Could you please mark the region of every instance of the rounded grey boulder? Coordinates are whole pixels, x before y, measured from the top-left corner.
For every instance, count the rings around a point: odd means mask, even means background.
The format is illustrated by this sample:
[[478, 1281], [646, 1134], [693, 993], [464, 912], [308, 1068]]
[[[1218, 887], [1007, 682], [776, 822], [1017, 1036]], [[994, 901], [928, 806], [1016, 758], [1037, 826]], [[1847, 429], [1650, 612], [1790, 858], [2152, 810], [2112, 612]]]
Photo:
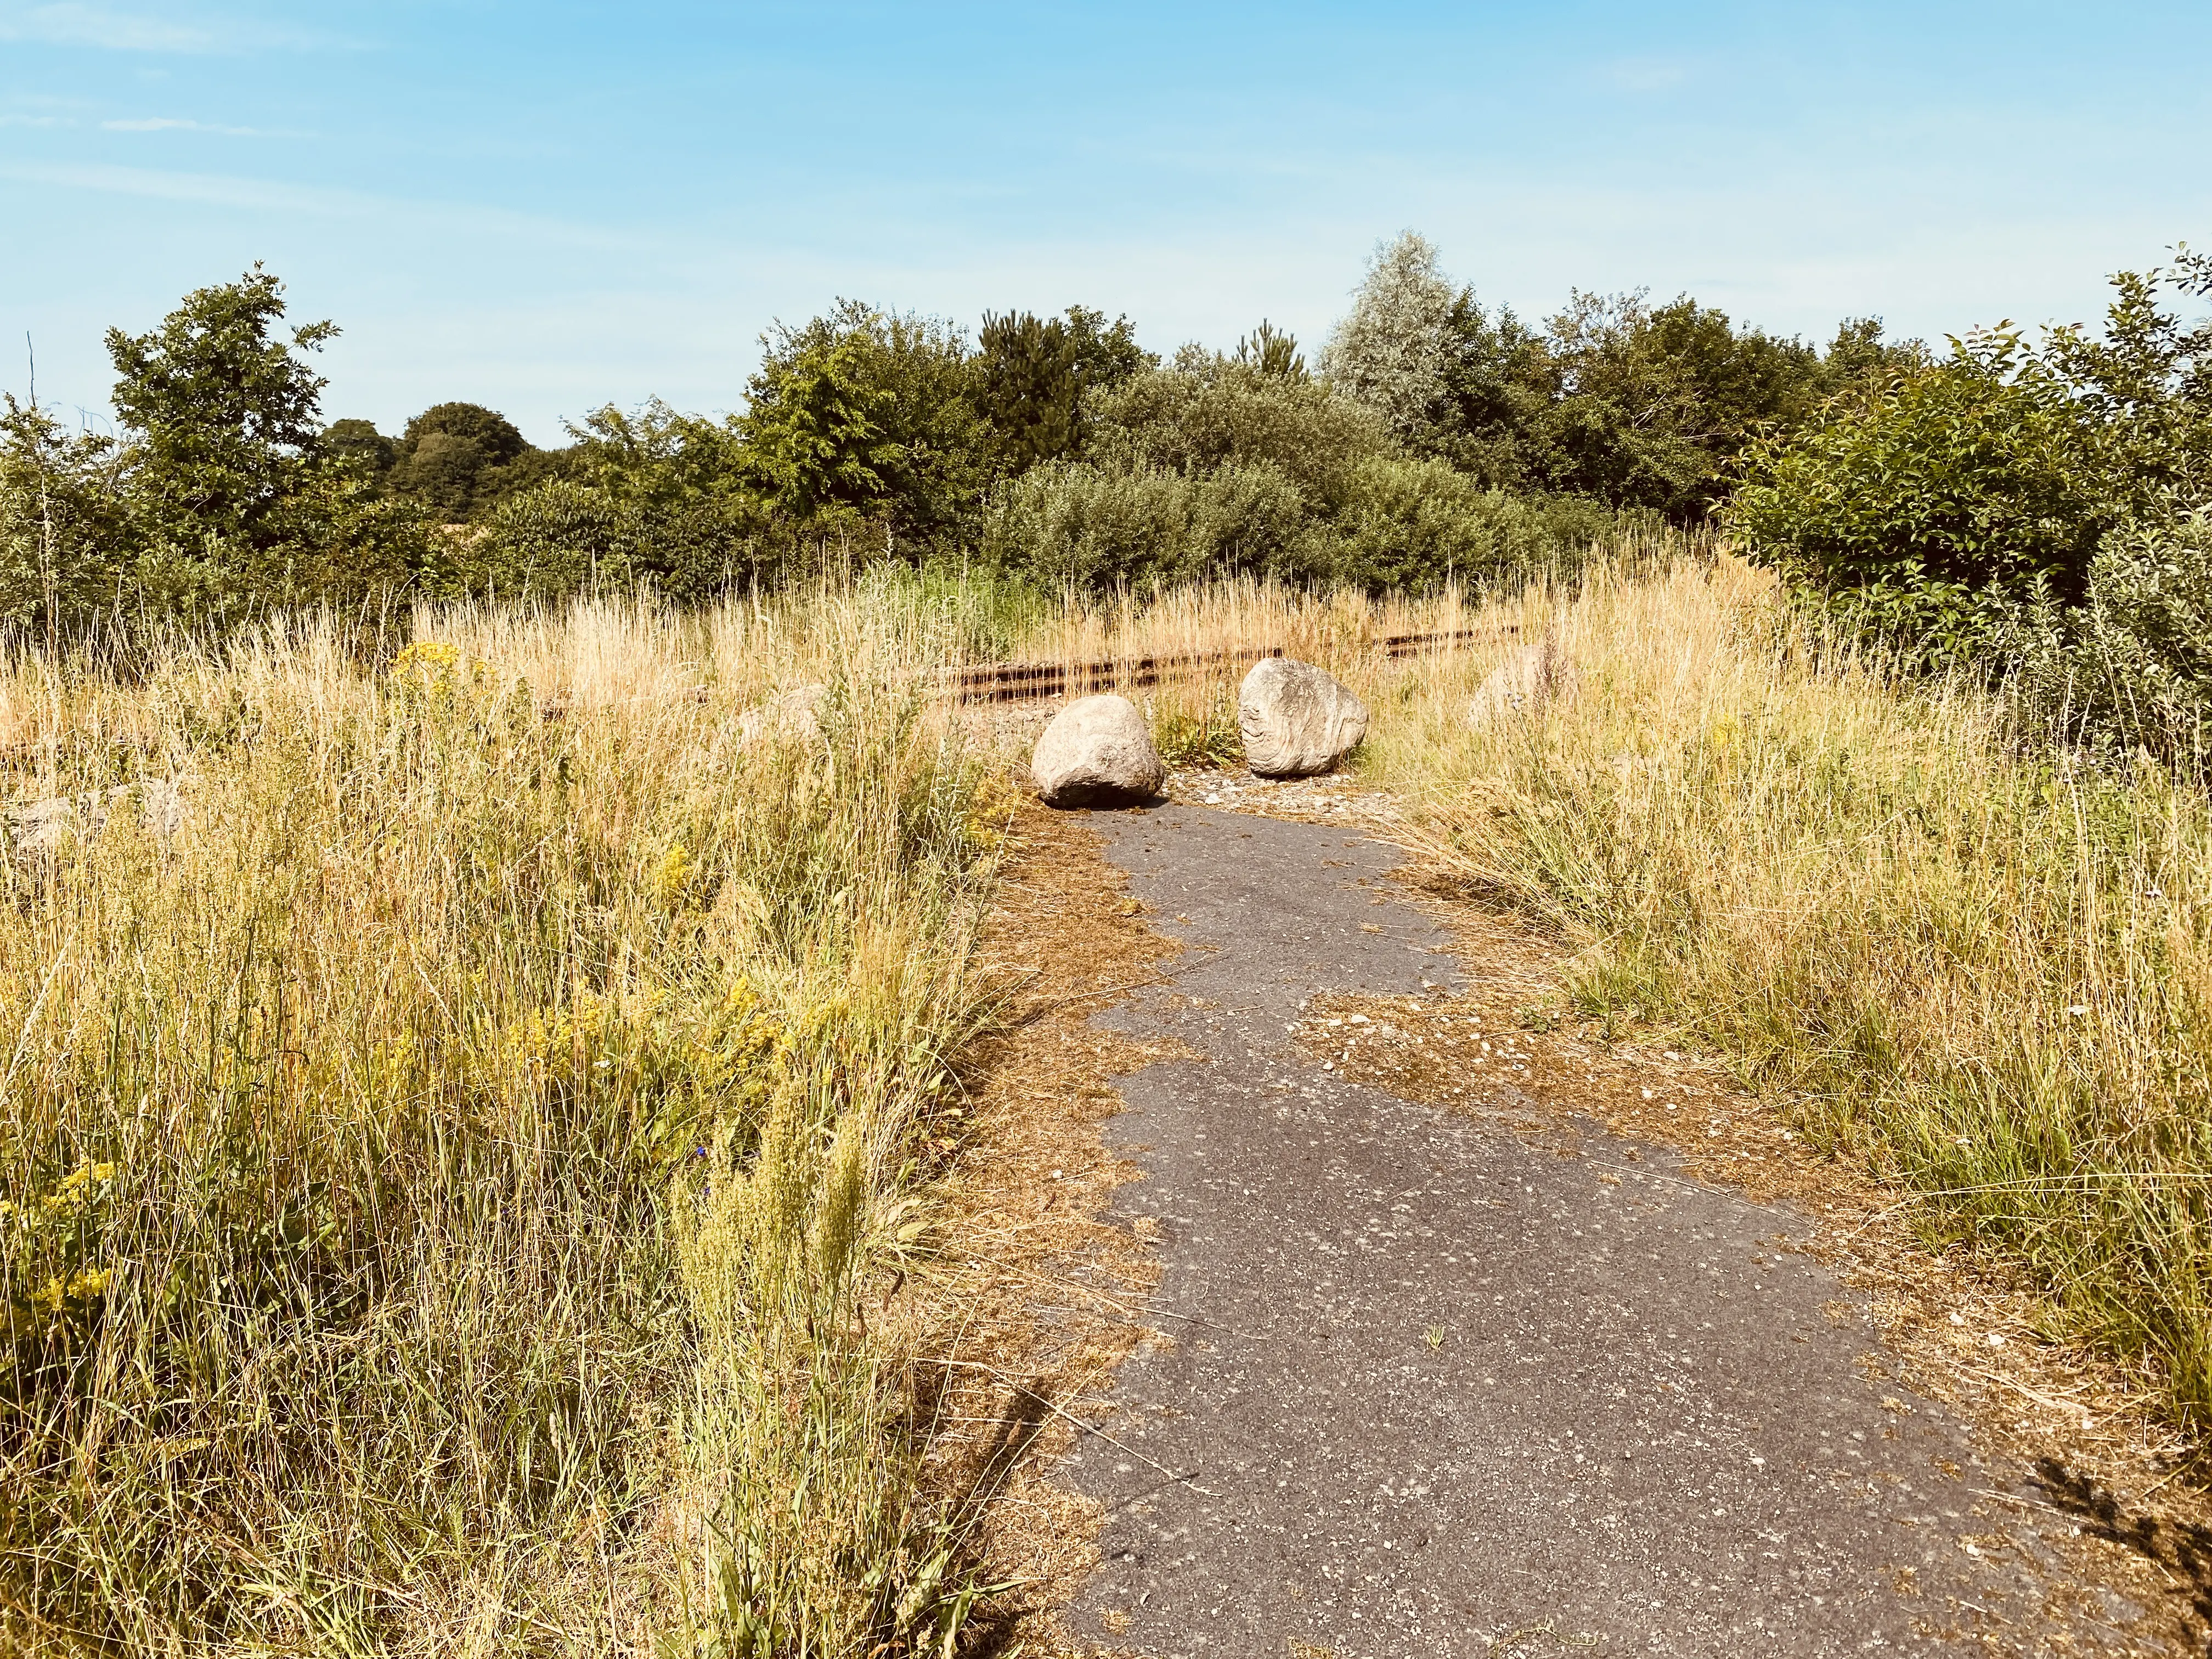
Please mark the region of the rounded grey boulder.
[[1261, 659], [1247, 675], [1240, 690], [1237, 717], [1249, 769], [1261, 776], [1301, 776], [1327, 771], [1364, 738], [1369, 718], [1368, 708], [1342, 684], [1320, 668], [1286, 658]]
[[1082, 697], [1058, 713], [1037, 740], [1030, 763], [1031, 772], [1045, 804], [1062, 807], [1112, 805], [1150, 799], [1158, 794], [1165, 780], [1165, 769], [1140, 711], [1127, 699], [1112, 694]]

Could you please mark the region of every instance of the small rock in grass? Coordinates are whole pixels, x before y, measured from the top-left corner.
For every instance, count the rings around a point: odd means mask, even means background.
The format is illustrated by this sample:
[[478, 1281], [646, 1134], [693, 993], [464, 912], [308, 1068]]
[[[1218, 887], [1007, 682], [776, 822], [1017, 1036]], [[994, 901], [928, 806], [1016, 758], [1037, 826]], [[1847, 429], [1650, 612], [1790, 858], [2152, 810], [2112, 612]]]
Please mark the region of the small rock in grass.
[[1553, 636], [1548, 634], [1538, 642], [1521, 648], [1486, 678], [1468, 703], [1466, 718], [1471, 726], [1480, 727], [1511, 714], [1539, 719], [1553, 707], [1570, 704], [1579, 692], [1579, 671]]
[[173, 782], [156, 780], [72, 796], [57, 796], [5, 809], [9, 837], [15, 851], [43, 854], [58, 851], [71, 837], [96, 836], [105, 827], [116, 804], [133, 798], [147, 828], [164, 842], [177, 833], [188, 814], [182, 793]]
[[1239, 690], [1239, 726], [1247, 764], [1257, 775], [1274, 777], [1303, 776], [1328, 770], [1364, 739], [1369, 719], [1368, 708], [1355, 695], [1322, 669], [1289, 659], [1270, 658], [1259, 662], [1246, 677]]
[[779, 695], [760, 707], [745, 712], [738, 719], [740, 744], [748, 747], [765, 739], [811, 744], [821, 740], [818, 708], [828, 693], [825, 685], [810, 683]]
[[1112, 694], [1081, 697], [1059, 712], [1038, 738], [1029, 766], [1042, 800], [1057, 808], [1138, 803], [1158, 796], [1165, 780], [1165, 769], [1140, 711], [1127, 699]]

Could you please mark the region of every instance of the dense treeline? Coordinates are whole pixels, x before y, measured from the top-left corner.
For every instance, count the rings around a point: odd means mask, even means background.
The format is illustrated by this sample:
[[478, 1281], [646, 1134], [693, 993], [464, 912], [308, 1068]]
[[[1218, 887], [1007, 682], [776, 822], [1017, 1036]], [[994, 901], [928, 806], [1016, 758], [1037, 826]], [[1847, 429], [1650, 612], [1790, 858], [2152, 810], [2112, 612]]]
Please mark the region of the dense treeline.
[[1314, 359], [1265, 320], [1227, 353], [1189, 344], [1165, 359], [1139, 346], [1132, 321], [1077, 305], [1058, 316], [986, 313], [978, 330], [847, 301], [801, 326], [772, 328], [736, 415], [602, 407], [544, 451], [492, 409], [442, 402], [390, 437], [360, 419], [325, 422], [312, 355], [337, 331], [327, 321], [288, 327], [281, 284], [263, 270], [192, 294], [151, 333], [109, 332], [118, 434], [75, 432], [10, 396], [0, 417], [0, 622], [60, 637], [113, 619], [225, 620], [296, 601], [385, 602], [396, 596], [541, 596], [645, 586], [680, 601], [874, 562], [945, 567], [1060, 591], [1248, 573], [1382, 591], [1564, 566], [1626, 521], [1718, 522], [1811, 604], [1923, 664], [1962, 665], [2011, 684], [2023, 708], [2077, 738], [2204, 764], [2212, 738], [2212, 531], [2198, 515], [2212, 487], [2212, 323], [2185, 323], [2170, 302], [2212, 295], [2212, 260], [2184, 252], [2169, 270], [2120, 275], [2103, 331], [2053, 327], [2037, 343], [2008, 324], [1954, 339], [1944, 356], [1849, 319], [1823, 349], [1741, 325], [1695, 301], [1574, 294], [1559, 314], [1532, 325], [1443, 276], [1431, 246], [1410, 233], [1378, 252], [1346, 316]]
[[1377, 254], [1348, 314], [1311, 366], [1296, 340], [1263, 321], [1230, 353], [1188, 345], [1166, 360], [1139, 345], [1132, 321], [1076, 305], [1057, 317], [987, 313], [979, 330], [846, 301], [803, 326], [771, 329], [738, 414], [709, 418], [654, 404], [590, 414], [560, 449], [538, 450], [497, 411], [464, 401], [434, 405], [393, 437], [358, 419], [324, 422], [312, 355], [337, 331], [330, 323], [288, 326], [281, 283], [258, 266], [238, 282], [197, 291], [150, 334], [110, 333], [118, 434], [70, 433], [45, 410], [9, 398], [0, 441], [0, 619], [61, 635], [111, 617], [228, 618], [299, 600], [371, 601], [395, 594], [539, 595], [644, 584], [679, 600], [884, 559], [1081, 588], [1252, 571], [1304, 581], [1411, 587], [1570, 561], [1627, 516], [1692, 522], [1711, 512], [1737, 456], [1761, 435], [1795, 429], [1841, 388], [1923, 363], [1920, 349], [1885, 345], [1876, 324], [1848, 323], [1826, 350], [1745, 327], [1698, 303], [1582, 295], [1540, 326], [1485, 307], [1437, 271], [1434, 249], [1411, 234]]

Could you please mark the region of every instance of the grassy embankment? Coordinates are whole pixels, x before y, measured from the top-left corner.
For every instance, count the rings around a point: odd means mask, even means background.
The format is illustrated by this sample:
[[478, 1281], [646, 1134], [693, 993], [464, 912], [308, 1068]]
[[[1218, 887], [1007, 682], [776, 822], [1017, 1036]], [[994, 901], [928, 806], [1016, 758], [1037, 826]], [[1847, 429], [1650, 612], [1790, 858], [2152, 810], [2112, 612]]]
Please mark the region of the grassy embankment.
[[1801, 1099], [1811, 1128], [1909, 1192], [1938, 1235], [1973, 1236], [2028, 1269], [2076, 1330], [2154, 1365], [2185, 1415], [2212, 1413], [2212, 1276], [2204, 1218], [2212, 1154], [2212, 807], [2152, 770], [2125, 779], [2070, 765], [2049, 745], [2008, 743], [1995, 702], [1960, 685], [1908, 685], [1788, 624], [1765, 577], [1729, 560], [1685, 562], [1658, 580], [1593, 581], [1571, 599], [1536, 592], [1490, 613], [1533, 641], [1549, 634], [1579, 671], [1578, 695], [1470, 726], [1467, 704], [1496, 650], [1384, 687], [1370, 768], [1405, 795], [1436, 856], [1480, 900], [1529, 915], [1583, 949], [1572, 993], [1587, 1012], [1683, 1029], [1735, 1060], [1749, 1080]]
[[[866, 1328], [855, 1288], [898, 1252], [918, 1125], [949, 1108], [941, 1067], [985, 1006], [971, 948], [994, 861], [988, 780], [894, 672], [941, 647], [886, 610], [835, 603], [778, 619], [739, 608], [684, 623], [618, 608], [425, 619], [424, 640], [387, 666], [309, 623], [220, 653], [180, 647], [127, 679], [88, 663], [17, 659], [0, 676], [0, 735], [17, 799], [154, 777], [184, 779], [190, 819], [166, 840], [127, 809], [46, 857], [16, 854], [0, 874], [0, 1002], [8, 1108], [0, 1135], [0, 1650], [27, 1652], [857, 1653], [938, 1632], [963, 1608], [951, 1515], [921, 1494], [899, 1414], [900, 1340]], [[735, 714], [768, 690], [817, 676], [837, 686], [823, 741], [740, 747]]]
[[[2198, 796], [2008, 757], [1990, 703], [1962, 690], [1911, 689], [1774, 625], [1767, 584], [1734, 563], [1685, 562], [1668, 574], [1465, 611], [1454, 596], [1382, 607], [1245, 586], [1058, 615], [892, 591], [676, 621], [623, 609], [425, 618], [425, 647], [381, 668], [314, 627], [220, 654], [181, 648], [131, 679], [27, 658], [0, 677], [0, 734], [19, 798], [156, 776], [185, 778], [191, 820], [167, 842], [124, 812], [51, 857], [15, 856], [0, 929], [9, 1108], [0, 1158], [9, 1358], [0, 1401], [0, 1644], [58, 1652], [88, 1637], [139, 1650], [796, 1652], [842, 1656], [939, 1631], [963, 1606], [956, 1544], [970, 1521], [920, 1481], [900, 1386], [927, 1322], [860, 1318], [859, 1289], [898, 1263], [927, 1193], [911, 1160], [949, 1057], [988, 1006], [973, 950], [995, 859], [988, 770], [927, 708], [909, 669], [953, 653], [1082, 659], [1271, 643], [1342, 670], [1377, 706], [1370, 769], [1399, 790], [1474, 894], [1527, 912], [1586, 947], [1576, 994], [1593, 1011], [1692, 1029], [1754, 1079], [1814, 1102], [1815, 1127], [1927, 1198], [1929, 1218], [2015, 1253], [2100, 1337], [2162, 1364], [2185, 1408], [2212, 1403], [2200, 1240], [2212, 817]], [[1510, 641], [1549, 635], [1580, 665], [1577, 696], [1470, 728], [1467, 696]], [[1151, 698], [1160, 736], [1186, 758], [1233, 753], [1234, 665]], [[825, 743], [739, 744], [737, 711], [807, 678], [837, 685]], [[1463, 656], [1384, 665], [1373, 639], [1463, 626], [1501, 635]]]

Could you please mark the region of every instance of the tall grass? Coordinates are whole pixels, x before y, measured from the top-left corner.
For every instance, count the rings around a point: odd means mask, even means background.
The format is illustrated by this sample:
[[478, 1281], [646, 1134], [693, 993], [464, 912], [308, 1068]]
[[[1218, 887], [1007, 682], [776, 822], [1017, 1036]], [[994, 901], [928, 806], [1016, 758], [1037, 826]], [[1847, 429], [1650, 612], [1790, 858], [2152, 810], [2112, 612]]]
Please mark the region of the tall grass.
[[[395, 662], [335, 623], [300, 621], [228, 646], [179, 644], [126, 678], [89, 660], [18, 657], [0, 675], [0, 729], [23, 794], [177, 778], [189, 817], [167, 836], [125, 805], [49, 854], [16, 853], [0, 872], [0, 1031], [7, 1053], [0, 1136], [0, 1645], [24, 1651], [858, 1654], [941, 1632], [962, 1594], [894, 1428], [897, 1358], [857, 1317], [856, 1288], [898, 1241], [908, 1141], [980, 1005], [971, 948], [995, 836], [976, 813], [979, 771], [900, 674], [934, 642], [863, 605], [836, 602], [798, 618], [737, 608], [684, 622], [643, 606], [424, 614]], [[802, 673], [830, 682], [823, 742], [741, 744], [737, 710]]]
[[1910, 684], [1790, 623], [1765, 578], [1727, 558], [1686, 561], [1656, 580], [1589, 581], [1571, 595], [1535, 590], [1491, 613], [1575, 665], [1578, 690], [1470, 719], [1470, 694], [1500, 653], [1397, 687], [1371, 763], [1407, 794], [1432, 850], [1475, 895], [1532, 915], [1584, 948], [1575, 993], [1591, 1012], [1677, 1025], [1735, 1055], [1750, 1079], [1809, 1099], [1810, 1127], [1911, 1188], [1938, 1231], [1977, 1237], [2033, 1274], [2081, 1330], [2157, 1364], [2185, 1413], [2212, 1413], [2212, 1265], [2206, 1208], [2212, 1161], [2212, 811], [2154, 769], [2126, 777], [2071, 763], [2056, 746], [2009, 744], [1994, 701], [1964, 685]]
[[[1145, 697], [1161, 738], [1186, 760], [1230, 759], [1239, 653], [1274, 646], [1337, 671], [1375, 707], [1366, 768], [1404, 795], [1413, 834], [1480, 899], [1526, 913], [1583, 947], [1574, 992], [1593, 1014], [1685, 1028], [1802, 1104], [1808, 1128], [1909, 1188], [1937, 1231], [1974, 1236], [2038, 1278], [2077, 1327], [2160, 1366], [2185, 1413], [2212, 1413], [2212, 811], [2201, 793], [2021, 748], [1980, 691], [1906, 682], [1791, 623], [1764, 578], [1710, 550], [1637, 548], [1572, 586], [1375, 600], [1250, 580], [1085, 603], [931, 575], [675, 614], [643, 604], [422, 611], [389, 639], [307, 618], [219, 646], [179, 640], [128, 665], [21, 653], [0, 665], [0, 749], [18, 799], [177, 779], [190, 814], [172, 835], [125, 802], [50, 852], [15, 851], [0, 867], [0, 1647], [47, 1651], [896, 1656], [945, 1652], [975, 1598], [957, 1547], [973, 1519], [929, 1492], [902, 1383], [922, 1323], [878, 1294], [927, 1218], [913, 1148], [944, 1127], [946, 1061], [990, 1006], [973, 943], [995, 867], [992, 775], [938, 696], [939, 667], [988, 654], [1039, 661], [1233, 653]], [[806, 681], [825, 685], [822, 738], [744, 742], [738, 712]], [[1494, 666], [1532, 649], [1550, 665], [1524, 699], [1476, 695]], [[1471, 646], [1394, 663], [1380, 641], [1463, 629]]]

